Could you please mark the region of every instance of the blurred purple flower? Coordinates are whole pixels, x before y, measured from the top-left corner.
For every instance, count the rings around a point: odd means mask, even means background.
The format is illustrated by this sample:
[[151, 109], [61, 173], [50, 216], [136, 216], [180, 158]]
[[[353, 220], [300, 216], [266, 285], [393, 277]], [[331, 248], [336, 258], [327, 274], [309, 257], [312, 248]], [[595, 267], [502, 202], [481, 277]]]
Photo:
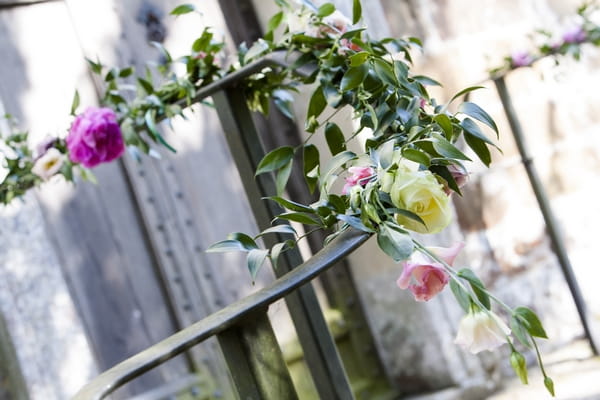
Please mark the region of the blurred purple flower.
[[563, 34], [562, 39], [564, 43], [575, 44], [584, 42], [587, 38], [587, 35], [582, 26], [578, 26], [567, 31]]
[[523, 67], [531, 65], [533, 61], [533, 58], [528, 52], [524, 51], [516, 51], [518, 52], [513, 52], [511, 56], [511, 66], [514, 67]]
[[125, 147], [121, 131], [115, 114], [113, 110], [109, 108], [100, 108], [90, 107], [83, 113], [77, 116], [72, 125], [66, 140], [70, 158], [73, 162], [80, 163], [89, 168], [93, 167], [101, 163], [111, 161], [119, 157], [123, 154]]

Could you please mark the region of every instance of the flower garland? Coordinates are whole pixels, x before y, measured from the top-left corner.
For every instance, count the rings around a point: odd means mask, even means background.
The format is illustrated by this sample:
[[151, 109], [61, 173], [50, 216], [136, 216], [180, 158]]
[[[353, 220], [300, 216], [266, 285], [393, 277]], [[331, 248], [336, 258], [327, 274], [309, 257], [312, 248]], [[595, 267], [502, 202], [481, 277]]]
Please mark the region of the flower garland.
[[585, 3], [577, 9], [577, 14], [578, 22], [560, 34], [556, 34], [543, 30], [538, 30], [537, 33], [542, 37], [541, 44], [531, 51], [521, 50], [515, 51], [509, 56], [504, 57], [503, 65], [490, 70], [492, 77], [502, 75], [510, 71], [518, 68], [531, 66], [535, 62], [543, 58], [550, 56], [554, 57], [558, 64], [558, 56], [571, 56], [577, 60], [581, 58], [581, 49], [584, 44], [592, 44], [596, 46], [600, 46], [600, 25], [594, 21], [593, 14], [598, 12], [600, 6], [594, 1], [589, 3]]
[[[459, 243], [449, 248], [425, 247], [411, 237], [410, 232], [437, 233], [451, 223], [451, 195], [467, 183], [468, 173], [463, 163], [472, 159], [455, 145], [460, 138], [487, 167], [491, 161], [490, 147], [497, 147], [481, 127], [498, 134], [496, 123], [483, 109], [471, 102], [453, 103], [479, 86], [466, 88], [441, 105], [428, 95], [427, 86], [440, 84], [429, 77], [412, 74], [410, 48], [421, 46], [417, 38], [372, 40], [358, 24], [362, 14], [360, 0], [354, 0], [352, 21], [344, 16], [330, 2], [317, 7], [307, 0], [295, 8], [285, 0], [275, 0], [282, 9], [269, 20], [267, 34], [249, 48], [240, 46], [237, 62], [224, 69], [220, 56], [223, 46], [208, 28], [193, 42], [190, 54], [175, 60], [161, 44], [156, 44], [165, 61], [154, 73], [149, 69], [132, 83], [135, 72], [133, 68], [109, 68], [88, 59], [91, 68], [106, 84], [101, 108], [89, 108], [78, 115], [79, 97], [76, 92], [71, 112], [75, 117], [66, 138], [51, 138], [32, 150], [27, 147], [27, 133], [11, 134], [5, 138], [1, 153], [0, 202], [6, 204], [43, 182], [58, 175], [71, 182], [77, 173], [81, 178], [94, 180], [88, 169], [121, 157], [126, 147], [135, 155], [141, 153], [152, 154], [154, 146], [161, 145], [173, 150], [157, 128], [157, 122], [183, 115], [183, 108], [195, 103], [198, 90], [271, 52], [282, 51], [296, 54], [295, 61], [291, 68], [265, 68], [240, 84], [251, 109], [267, 115], [271, 101], [285, 114], [290, 116], [294, 92], [304, 85], [313, 85], [304, 128], [310, 135], [303, 145], [296, 147], [285, 146], [272, 150], [259, 163], [256, 174], [275, 173], [278, 191], [267, 201], [274, 201], [287, 210], [276, 219], [299, 222], [315, 229], [334, 230], [329, 240], [350, 227], [376, 235], [379, 248], [404, 267], [396, 285], [412, 292], [416, 301], [428, 301], [448, 286], [465, 312], [455, 342], [473, 353], [494, 349], [506, 342], [511, 348], [510, 363], [523, 382], [527, 384], [527, 368], [524, 357], [517, 349], [517, 343], [536, 351], [547, 389], [554, 394], [553, 382], [545, 373], [535, 339], [547, 337], [537, 314], [525, 307], [511, 308], [490, 293], [480, 279], [468, 267], [457, 270], [451, 265], [463, 246]], [[268, 258], [275, 267], [281, 253], [295, 246], [302, 237], [288, 224], [273, 225], [254, 237], [238, 232], [210, 247], [209, 252], [243, 251], [248, 253], [248, 267], [253, 278]], [[319, 201], [306, 205], [282, 197], [297, 152], [301, 154], [306, 183], [310, 191], [319, 190]], [[358, 127], [347, 134], [330, 118], [341, 109], [351, 109]], [[309, 141], [317, 131], [323, 131], [332, 157], [327, 164], [321, 165], [319, 150]], [[259, 237], [273, 232], [289, 234], [293, 238], [263, 250], [256, 241]], [[361, 154], [348, 151], [347, 144], [362, 132], [369, 134]], [[193, 5], [185, 4], [174, 9], [171, 14], [180, 15], [194, 11]], [[308, 76], [297, 74], [296, 69], [310, 65], [315, 71]], [[177, 63], [185, 65], [185, 74], [177, 74], [172, 67]], [[492, 310], [493, 302], [502, 309], [502, 315]], [[344, 187], [338, 190], [337, 183], [343, 177]]]

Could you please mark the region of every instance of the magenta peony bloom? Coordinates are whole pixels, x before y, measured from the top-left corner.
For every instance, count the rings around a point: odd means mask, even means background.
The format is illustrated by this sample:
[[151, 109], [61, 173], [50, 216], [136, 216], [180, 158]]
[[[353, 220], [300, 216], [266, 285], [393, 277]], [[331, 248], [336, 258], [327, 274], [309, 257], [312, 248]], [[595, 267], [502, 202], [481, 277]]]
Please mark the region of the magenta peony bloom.
[[[413, 294], [416, 301], [428, 301], [444, 289], [449, 280], [448, 274], [440, 263], [431, 261], [421, 253], [417, 253], [409, 260], [403, 262], [403, 271], [397, 282], [398, 287], [402, 289], [409, 289]], [[457, 243], [450, 248], [434, 247], [427, 248], [441, 259], [451, 266], [456, 256], [464, 246], [464, 243]], [[415, 282], [411, 283], [411, 278]]]
[[528, 52], [524, 51], [517, 51], [519, 52], [514, 52], [511, 56], [511, 66], [514, 67], [523, 67], [531, 65], [533, 62], [533, 58]]
[[83, 164], [86, 167], [90, 168], [104, 162], [109, 162], [119, 157], [123, 154], [125, 147], [122, 134], [114, 111], [108, 108], [100, 108], [90, 107], [83, 113], [77, 116], [71, 127], [70, 131], [66, 139], [70, 159], [74, 162]]
[[584, 42], [587, 38], [586, 31], [585, 33], [584, 29], [580, 26], [577, 27], [569, 30], [564, 33], [562, 37], [563, 42], [566, 43], [573, 44], [580, 43]]
[[370, 167], [351, 167], [347, 170], [351, 173], [351, 176], [346, 178], [346, 183], [343, 188], [342, 193], [347, 195], [352, 187], [359, 184], [364, 186], [367, 182], [375, 173], [374, 169]]

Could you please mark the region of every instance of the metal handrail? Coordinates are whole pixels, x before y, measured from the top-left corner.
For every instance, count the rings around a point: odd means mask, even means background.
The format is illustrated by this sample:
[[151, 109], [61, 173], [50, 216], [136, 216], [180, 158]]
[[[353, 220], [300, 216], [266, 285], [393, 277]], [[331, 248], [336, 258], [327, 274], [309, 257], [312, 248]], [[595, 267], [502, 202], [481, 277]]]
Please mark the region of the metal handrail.
[[246, 316], [254, 312], [264, 310], [271, 304], [313, 279], [359, 247], [369, 238], [371, 234], [349, 228], [324, 248], [298, 267], [278, 279], [268, 286], [230, 305], [137, 354], [125, 360], [103, 373], [87, 384], [74, 396], [72, 400], [101, 400], [118, 388], [140, 375], [189, 349], [193, 346], [207, 339], [232, 327]]

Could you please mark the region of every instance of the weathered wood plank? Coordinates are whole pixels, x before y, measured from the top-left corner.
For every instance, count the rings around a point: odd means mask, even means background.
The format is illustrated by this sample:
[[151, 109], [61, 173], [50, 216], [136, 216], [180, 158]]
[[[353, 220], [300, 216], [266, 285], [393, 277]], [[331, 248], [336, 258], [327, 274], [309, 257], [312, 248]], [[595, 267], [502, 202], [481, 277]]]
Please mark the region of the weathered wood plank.
[[[75, 188], [55, 183], [48, 184], [39, 194], [47, 222], [47, 231], [53, 242], [86, 328], [100, 368], [104, 369], [167, 336], [176, 329], [154, 270], [155, 262], [145, 240], [146, 236], [137, 214], [137, 208], [119, 164], [115, 163], [95, 170], [103, 187], [95, 187], [84, 183]], [[61, 2], [50, 2], [29, 7], [17, 8], [2, 11], [0, 22], [0, 45], [4, 60], [0, 69], [1, 82], [0, 95], [13, 101], [6, 108], [21, 119], [22, 125], [30, 127], [34, 136], [39, 137], [48, 132], [59, 133], [67, 126], [63, 116], [67, 116], [73, 87], [78, 86], [89, 101], [93, 91], [88, 79], [86, 68], [66, 6]], [[179, 360], [149, 375], [128, 393], [155, 386], [187, 370], [186, 362]]]

